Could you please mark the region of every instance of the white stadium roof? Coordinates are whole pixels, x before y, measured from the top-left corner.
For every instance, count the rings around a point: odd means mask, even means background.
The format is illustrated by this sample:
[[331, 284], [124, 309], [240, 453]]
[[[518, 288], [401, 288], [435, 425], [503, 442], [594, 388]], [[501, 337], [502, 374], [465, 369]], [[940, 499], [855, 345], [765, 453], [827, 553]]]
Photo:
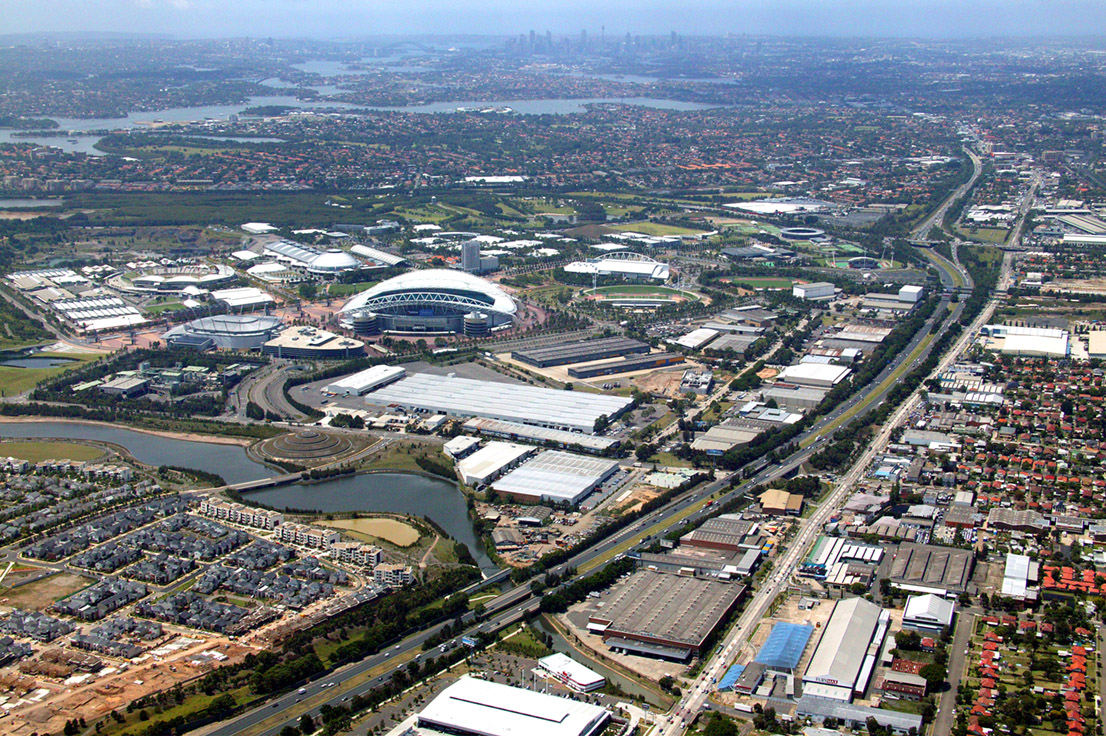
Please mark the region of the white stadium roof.
[[308, 265], [308, 271], [314, 273], [332, 273], [357, 269], [361, 267], [361, 263], [351, 255], [339, 249], [332, 249], [320, 254], [311, 260]]
[[422, 294], [433, 300], [465, 306], [484, 311], [489, 310], [513, 316], [517, 311], [517, 306], [512, 298], [496, 284], [463, 271], [444, 269], [426, 269], [408, 272], [387, 280], [355, 296], [344, 305], [341, 312], [346, 313], [404, 302], [417, 302]]
[[599, 732], [609, 718], [609, 712], [599, 706], [464, 676], [445, 690], [427, 705], [418, 717], [418, 726], [457, 734], [471, 734], [475, 736], [590, 736]]

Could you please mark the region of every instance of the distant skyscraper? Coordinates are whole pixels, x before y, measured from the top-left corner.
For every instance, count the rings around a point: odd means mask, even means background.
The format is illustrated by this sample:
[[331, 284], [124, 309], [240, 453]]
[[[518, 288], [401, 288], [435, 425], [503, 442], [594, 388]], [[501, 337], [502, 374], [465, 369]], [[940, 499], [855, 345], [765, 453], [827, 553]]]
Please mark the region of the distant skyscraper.
[[480, 243], [474, 239], [462, 243], [461, 248], [461, 266], [464, 271], [471, 273], [477, 273], [480, 269]]

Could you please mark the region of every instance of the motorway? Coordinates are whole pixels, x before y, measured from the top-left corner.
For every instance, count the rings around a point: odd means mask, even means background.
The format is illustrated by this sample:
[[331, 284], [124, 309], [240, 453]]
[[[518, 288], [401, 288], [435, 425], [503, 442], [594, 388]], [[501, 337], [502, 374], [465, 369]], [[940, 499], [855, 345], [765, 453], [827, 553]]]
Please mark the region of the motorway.
[[973, 166], [973, 172], [971, 177], [944, 200], [941, 205], [915, 228], [912, 234], [912, 238], [917, 241], [927, 240], [931, 229], [940, 221], [942, 221], [949, 208], [962, 197], [974, 186], [982, 171], [981, 159], [971, 148], [965, 147], [964, 151], [969, 157]]

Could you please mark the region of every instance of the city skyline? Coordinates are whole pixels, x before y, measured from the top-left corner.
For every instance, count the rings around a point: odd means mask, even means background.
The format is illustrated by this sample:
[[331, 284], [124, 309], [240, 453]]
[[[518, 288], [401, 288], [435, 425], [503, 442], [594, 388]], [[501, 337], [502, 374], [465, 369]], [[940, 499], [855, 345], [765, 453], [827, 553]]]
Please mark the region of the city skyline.
[[163, 34], [181, 38], [251, 36], [353, 38], [384, 34], [442, 35], [464, 33], [513, 34], [534, 29], [561, 34], [586, 30], [615, 37], [631, 34], [679, 33], [696, 35], [751, 34], [790, 36], [847, 36], [935, 38], [1089, 36], [1088, 30], [1106, 24], [1106, 5], [1088, 0], [1049, 3], [1036, 0], [953, 2], [946, 0], [911, 0], [900, 4], [876, 0], [845, 0], [832, 4], [806, 0], [748, 0], [737, 5], [716, 0], [681, 5], [664, 0], [635, 3], [623, 0], [603, 4], [603, 8], [575, 0], [551, 6], [535, 3], [420, 0], [400, 6], [376, 2], [343, 3], [330, 0], [309, 3], [298, 0], [223, 2], [216, 0], [106, 0], [93, 6], [73, 0], [49, 0], [6, 10], [7, 34], [70, 33]]

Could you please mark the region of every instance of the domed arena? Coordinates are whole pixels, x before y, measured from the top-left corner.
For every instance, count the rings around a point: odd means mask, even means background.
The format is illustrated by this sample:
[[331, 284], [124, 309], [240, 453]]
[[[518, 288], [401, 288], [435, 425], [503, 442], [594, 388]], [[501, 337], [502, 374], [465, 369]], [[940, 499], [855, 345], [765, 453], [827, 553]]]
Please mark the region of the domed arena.
[[518, 309], [514, 300], [496, 284], [465, 272], [443, 269], [429, 269], [409, 272], [383, 282], [353, 297], [342, 307], [341, 314], [358, 334], [372, 334], [376, 332], [421, 333], [467, 333], [466, 316], [469, 329], [484, 331], [513, 322]]

